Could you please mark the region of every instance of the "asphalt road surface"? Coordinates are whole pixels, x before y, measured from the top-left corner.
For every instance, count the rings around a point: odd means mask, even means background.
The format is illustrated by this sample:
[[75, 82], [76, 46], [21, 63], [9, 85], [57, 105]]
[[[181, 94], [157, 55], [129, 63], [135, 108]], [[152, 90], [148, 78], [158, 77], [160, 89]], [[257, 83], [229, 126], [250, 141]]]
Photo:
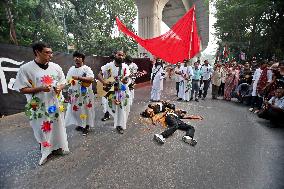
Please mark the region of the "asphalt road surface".
[[209, 95], [205, 101], [195, 102], [176, 102], [175, 91], [175, 83], [169, 81], [165, 83], [162, 99], [171, 100], [178, 107], [186, 110], [191, 114], [201, 115], [205, 119], [201, 121], [189, 121], [196, 129], [195, 137], [198, 143], [194, 148], [181, 140], [184, 133], [180, 130], [166, 140], [165, 144], [160, 145], [153, 141], [153, 134], [160, 133], [163, 129], [160, 125], [152, 126], [148, 120], [140, 118], [139, 113], [147, 107], [150, 93], [150, 87], [146, 86], [135, 91], [135, 101], [129, 117], [127, 131], [122, 135], [116, 133], [112, 127], [112, 120], [105, 122], [99, 121], [103, 114], [99, 99], [97, 99], [96, 118], [96, 126], [87, 136], [83, 136], [71, 127], [67, 128], [69, 146], [71, 153], [64, 156], [52, 156], [47, 163], [42, 166], [38, 165], [40, 154], [39, 147], [34, 138], [33, 133], [25, 116], [21, 113], [0, 119], [0, 188], [73, 188], [150, 189], [161, 188], [166, 189], [171, 188], [184, 189], [279, 189], [284, 188], [284, 129], [271, 127], [270, 123], [249, 112], [248, 108], [235, 102], [226, 102], [222, 100], [211, 100]]

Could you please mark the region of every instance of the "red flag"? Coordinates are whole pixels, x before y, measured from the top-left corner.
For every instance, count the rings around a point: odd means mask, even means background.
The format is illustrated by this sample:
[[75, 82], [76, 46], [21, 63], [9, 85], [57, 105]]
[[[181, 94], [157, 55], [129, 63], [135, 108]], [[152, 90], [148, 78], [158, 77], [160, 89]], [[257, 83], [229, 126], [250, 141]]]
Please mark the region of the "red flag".
[[141, 38], [128, 29], [117, 17], [116, 22], [119, 29], [121, 31], [132, 38], [153, 55], [162, 59], [167, 62], [174, 64], [185, 59], [189, 59], [195, 56], [200, 50], [200, 42], [197, 30], [195, 15], [195, 7], [193, 7], [167, 32], [161, 36], [149, 39], [145, 39]]

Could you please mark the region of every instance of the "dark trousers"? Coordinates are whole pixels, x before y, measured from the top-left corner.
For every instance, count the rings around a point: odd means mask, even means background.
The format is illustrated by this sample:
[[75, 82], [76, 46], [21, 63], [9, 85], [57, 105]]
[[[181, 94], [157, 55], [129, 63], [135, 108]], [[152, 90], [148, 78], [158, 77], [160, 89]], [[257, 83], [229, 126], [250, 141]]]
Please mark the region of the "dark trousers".
[[185, 136], [188, 136], [192, 138], [194, 137], [194, 133], [195, 131], [194, 127], [185, 123], [175, 116], [173, 115], [167, 115], [166, 118], [166, 122], [168, 126], [168, 128], [160, 134], [165, 138], [168, 138], [170, 136], [177, 130], [187, 131], [186, 132]]
[[219, 86], [212, 84], [212, 98], [217, 98], [218, 94]]
[[219, 88], [219, 93], [218, 91], [219, 96], [224, 96], [224, 89], [225, 83], [222, 82]]
[[250, 105], [251, 103], [251, 108], [261, 109], [263, 101], [263, 98], [258, 96], [252, 96], [251, 101]]
[[263, 111], [260, 111], [260, 114], [259, 112], [258, 117], [269, 120], [274, 123], [278, 123], [283, 124], [284, 122], [284, 118], [283, 120], [284, 114], [284, 112], [280, 112], [273, 110], [275, 109], [269, 108]]
[[207, 93], [209, 86], [211, 80], [210, 79], [208, 80], [204, 80], [202, 81], [204, 85], [203, 88], [203, 90], [200, 90], [199, 93], [199, 98], [201, 98], [201, 95], [204, 99], [207, 95]]
[[176, 82], [176, 90], [178, 96], [179, 88], [179, 83], [181, 82]]

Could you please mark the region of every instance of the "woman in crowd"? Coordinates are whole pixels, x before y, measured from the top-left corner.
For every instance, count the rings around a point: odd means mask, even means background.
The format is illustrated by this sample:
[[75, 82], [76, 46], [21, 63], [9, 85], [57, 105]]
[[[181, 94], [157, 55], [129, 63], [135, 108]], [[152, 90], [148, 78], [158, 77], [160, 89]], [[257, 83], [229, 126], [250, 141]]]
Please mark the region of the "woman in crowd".
[[233, 66], [231, 69], [230, 67], [228, 73], [227, 78], [225, 83], [224, 96], [224, 100], [230, 101], [231, 99], [231, 94], [233, 90], [237, 87], [239, 80], [239, 71], [237, 66]]

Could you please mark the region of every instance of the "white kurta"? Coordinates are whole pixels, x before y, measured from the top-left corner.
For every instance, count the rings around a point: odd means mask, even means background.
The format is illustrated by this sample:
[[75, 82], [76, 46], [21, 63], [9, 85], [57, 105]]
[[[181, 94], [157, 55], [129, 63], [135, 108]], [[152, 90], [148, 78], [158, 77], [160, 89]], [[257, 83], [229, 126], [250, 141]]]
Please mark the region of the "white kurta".
[[182, 98], [184, 98], [185, 88], [185, 80], [187, 69], [186, 67], [182, 66], [181, 66], [179, 70], [181, 73], [180, 77], [179, 86], [178, 98], [184, 99]]
[[188, 101], [190, 100], [191, 90], [192, 86], [192, 82], [193, 70], [191, 66], [187, 66], [186, 73], [186, 78], [184, 82], [184, 93], [183, 100]]
[[[34, 135], [37, 141], [37, 142], [41, 144], [41, 152], [42, 156], [40, 161], [40, 165], [43, 161], [52, 151], [61, 148], [65, 151], [69, 151], [66, 130], [64, 123], [63, 104], [63, 97], [61, 93], [57, 95], [53, 88], [48, 92], [41, 92], [34, 94], [25, 94], [27, 100], [27, 104], [25, 108], [25, 112], [30, 120], [30, 124], [33, 129]], [[38, 87], [46, 85], [50, 85], [54, 87], [61, 84], [65, 84], [65, 77], [63, 72], [60, 66], [54, 63], [50, 62], [48, 68], [45, 70], [39, 67], [34, 61], [31, 61], [21, 66], [15, 81], [14, 88], [19, 91], [20, 89], [28, 87]]]
[[161, 80], [163, 79], [162, 72], [163, 74], [163, 70], [162, 66], [158, 65], [157, 67], [153, 66], [151, 76], [152, 82], [151, 99], [151, 100], [158, 101], [160, 100], [161, 90]]
[[108, 102], [107, 98], [103, 97], [102, 98], [102, 103], [103, 109], [103, 113], [106, 113], [108, 111], [107, 106], [108, 106]]
[[[133, 62], [129, 65], [130, 75], [135, 75], [138, 71], [138, 66]], [[132, 89], [131, 91], [130, 89], [129, 97], [129, 101], [130, 105], [132, 105], [134, 100], [134, 89]], [[133, 76], [135, 77], [130, 78], [130, 80], [131, 78], [130, 83], [132, 82], [135, 82], [135, 78], [137, 77]]]
[[[118, 126], [120, 126], [124, 129], [126, 129], [126, 126], [129, 113], [130, 109], [129, 96], [129, 91], [128, 84], [123, 84], [118, 77], [128, 77], [130, 73], [128, 65], [124, 63], [122, 63], [122, 68], [120, 73], [118, 73], [119, 71], [119, 67], [116, 67], [115, 62], [111, 62], [101, 67], [101, 70], [105, 79], [112, 77], [116, 78], [119, 83], [119, 90], [115, 92], [108, 97], [108, 104], [107, 108], [110, 114], [113, 116], [114, 120], [114, 129]], [[116, 105], [113, 100], [116, 100], [120, 102], [120, 104]]]
[[78, 68], [74, 66], [71, 67], [68, 72], [66, 77], [68, 82], [68, 94], [70, 98], [70, 101], [68, 105], [65, 119], [66, 125], [67, 126], [73, 125], [80, 126], [84, 128], [88, 125], [91, 127], [95, 126], [94, 125], [95, 114], [94, 105], [94, 94], [92, 88], [92, 83], [90, 86], [86, 86], [82, 81], [72, 79], [72, 76], [86, 77], [90, 77], [94, 78], [94, 76], [93, 72], [90, 67], [84, 65]]
[[257, 96], [257, 91], [256, 90], [258, 81], [262, 72], [263, 71], [259, 68], [257, 69], [256, 69], [254, 73], [253, 77], [252, 81], [253, 79], [253, 87], [252, 96]]

